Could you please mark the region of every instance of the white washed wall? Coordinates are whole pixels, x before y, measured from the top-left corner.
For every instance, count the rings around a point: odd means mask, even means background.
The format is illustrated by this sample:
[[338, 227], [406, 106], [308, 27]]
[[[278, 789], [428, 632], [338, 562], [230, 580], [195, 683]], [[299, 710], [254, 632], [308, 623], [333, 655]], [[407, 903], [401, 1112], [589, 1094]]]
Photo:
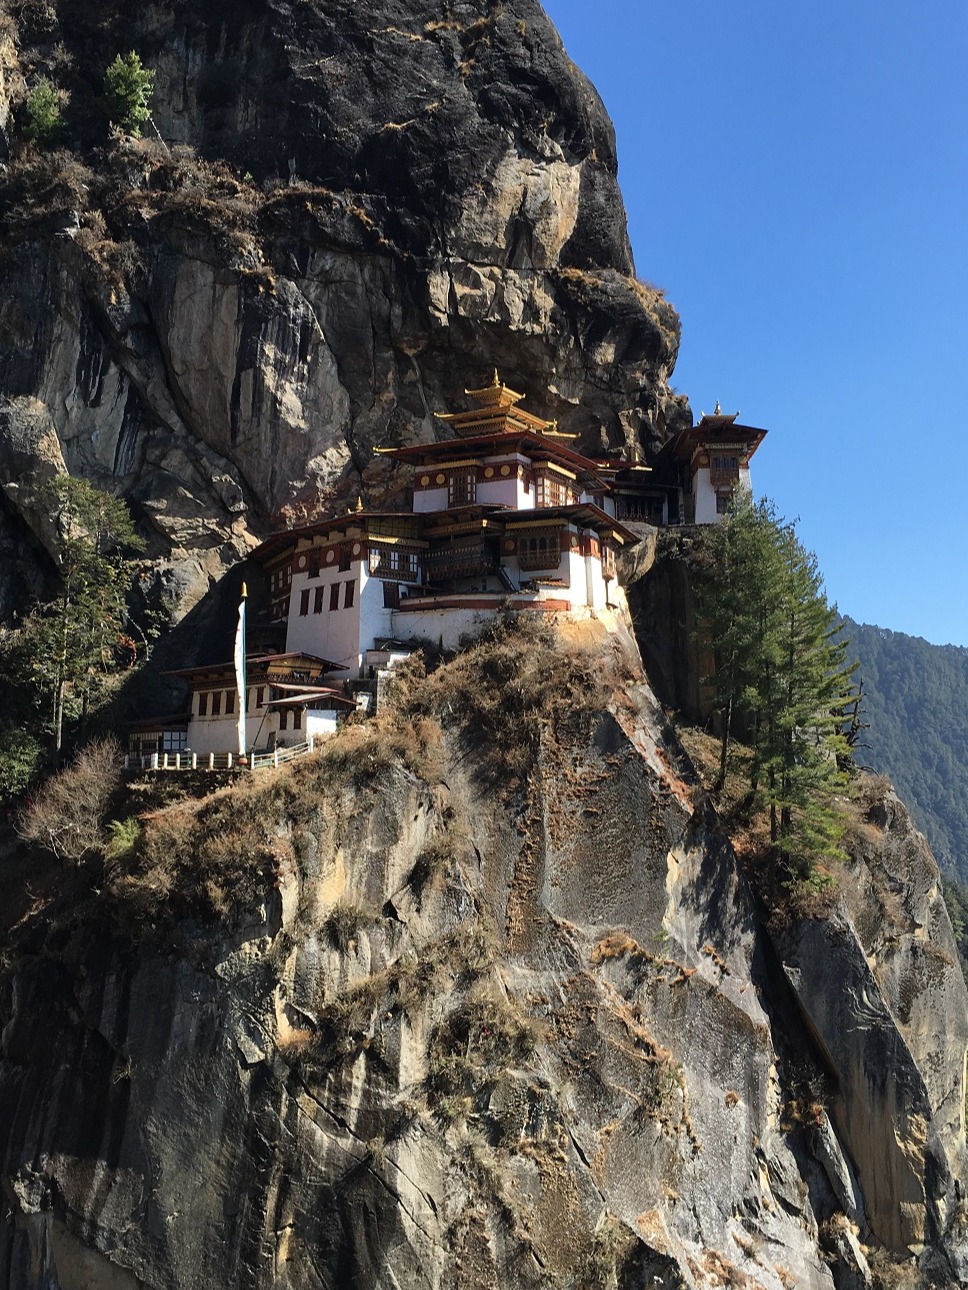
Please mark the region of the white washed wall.
[[[188, 727], [187, 738], [187, 749], [201, 756], [211, 753], [238, 753], [238, 714], [227, 716], [201, 718], [193, 715]], [[246, 733], [247, 749], [267, 747], [272, 731], [278, 732], [279, 722], [277, 712], [261, 709], [246, 715]]]

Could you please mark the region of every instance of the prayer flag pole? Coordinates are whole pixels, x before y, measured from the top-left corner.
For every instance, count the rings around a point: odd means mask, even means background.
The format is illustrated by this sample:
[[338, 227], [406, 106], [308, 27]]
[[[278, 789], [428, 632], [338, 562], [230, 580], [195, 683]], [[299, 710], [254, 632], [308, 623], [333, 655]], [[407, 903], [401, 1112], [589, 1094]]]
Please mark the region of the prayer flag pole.
[[246, 699], [247, 695], [246, 682], [245, 647], [245, 617], [247, 590], [244, 581], [242, 587], [234, 658], [238, 697], [238, 752], [240, 757], [244, 757], [246, 753]]

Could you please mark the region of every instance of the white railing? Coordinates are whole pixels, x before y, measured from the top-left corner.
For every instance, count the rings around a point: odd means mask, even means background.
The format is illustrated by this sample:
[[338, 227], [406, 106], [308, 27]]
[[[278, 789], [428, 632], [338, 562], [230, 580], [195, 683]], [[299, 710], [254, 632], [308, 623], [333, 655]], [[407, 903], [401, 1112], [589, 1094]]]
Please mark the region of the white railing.
[[292, 746], [278, 747], [268, 753], [253, 753], [243, 760], [233, 753], [219, 753], [199, 754], [192, 752], [168, 753], [156, 753], [140, 756], [125, 755], [123, 761], [124, 770], [160, 771], [165, 772], [190, 771], [241, 771], [274, 768], [297, 759], [313, 750], [313, 741], [311, 737], [306, 742]]
[[254, 753], [250, 755], [249, 762], [251, 770], [261, 769], [280, 766], [297, 759], [313, 750], [313, 741], [311, 737], [307, 742], [296, 745], [276, 748], [271, 752], [263, 754]]

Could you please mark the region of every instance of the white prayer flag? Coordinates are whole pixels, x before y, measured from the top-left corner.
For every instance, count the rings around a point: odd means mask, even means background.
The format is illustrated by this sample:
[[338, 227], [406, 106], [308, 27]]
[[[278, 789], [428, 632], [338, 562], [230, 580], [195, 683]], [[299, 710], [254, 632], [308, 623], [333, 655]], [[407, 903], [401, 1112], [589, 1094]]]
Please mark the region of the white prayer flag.
[[235, 670], [238, 694], [238, 750], [240, 758], [246, 754], [246, 680], [245, 657], [245, 628], [246, 586], [243, 582], [242, 589], [234, 657]]

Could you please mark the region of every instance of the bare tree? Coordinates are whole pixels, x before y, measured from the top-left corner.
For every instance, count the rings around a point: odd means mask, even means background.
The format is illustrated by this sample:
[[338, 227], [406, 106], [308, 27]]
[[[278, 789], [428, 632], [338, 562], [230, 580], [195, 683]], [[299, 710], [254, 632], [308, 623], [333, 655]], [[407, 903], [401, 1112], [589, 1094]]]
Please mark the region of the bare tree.
[[17, 826], [20, 836], [52, 853], [55, 857], [78, 864], [104, 844], [104, 822], [110, 801], [119, 784], [121, 776], [121, 748], [114, 738], [93, 741], [82, 749], [71, 764], [45, 782], [20, 815]]

